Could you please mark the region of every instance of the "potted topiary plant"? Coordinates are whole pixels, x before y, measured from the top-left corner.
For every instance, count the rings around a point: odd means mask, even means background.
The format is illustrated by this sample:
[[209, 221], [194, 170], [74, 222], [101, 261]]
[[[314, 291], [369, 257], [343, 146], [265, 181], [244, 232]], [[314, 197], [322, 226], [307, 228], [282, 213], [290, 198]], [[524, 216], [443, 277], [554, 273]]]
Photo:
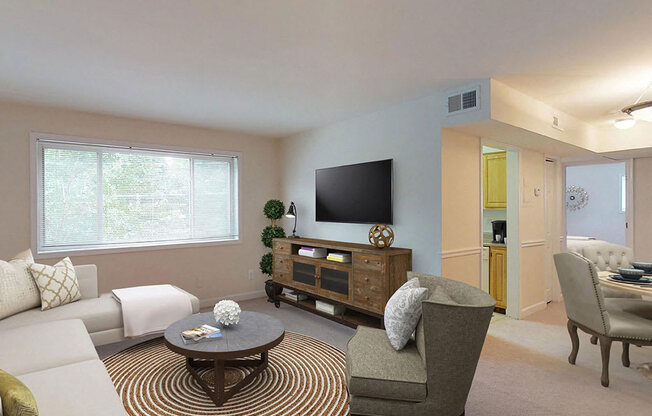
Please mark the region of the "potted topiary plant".
[[[276, 226], [276, 221], [281, 218], [285, 212], [285, 207], [282, 201], [273, 199], [266, 202], [263, 209], [264, 215], [271, 221], [271, 225], [264, 228], [261, 234], [261, 240], [265, 247], [272, 248], [274, 238], [284, 238], [286, 235], [284, 230], [281, 226]], [[275, 284], [271, 278], [265, 281], [265, 288], [269, 302], [274, 302], [278, 308], [279, 304], [275, 299], [276, 296], [282, 293], [283, 288]], [[262, 273], [272, 276], [273, 270], [273, 253], [267, 253], [262, 256], [259, 266]]]
[[276, 221], [282, 217], [285, 211], [285, 207], [282, 201], [278, 200], [270, 200], [266, 202], [266, 203], [263, 209], [264, 215], [271, 220], [272, 226], [273, 228], [276, 224]]

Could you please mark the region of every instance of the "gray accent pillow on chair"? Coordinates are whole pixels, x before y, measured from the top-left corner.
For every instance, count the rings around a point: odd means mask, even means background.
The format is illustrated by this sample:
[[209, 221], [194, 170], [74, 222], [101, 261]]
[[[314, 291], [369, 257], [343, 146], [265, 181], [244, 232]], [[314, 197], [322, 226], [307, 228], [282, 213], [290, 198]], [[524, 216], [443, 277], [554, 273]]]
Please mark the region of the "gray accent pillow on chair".
[[392, 296], [388, 301], [385, 308], [384, 317], [384, 322], [388, 338], [393, 348], [398, 351], [405, 347], [416, 327], [422, 314], [422, 302], [428, 295], [428, 289], [420, 287], [419, 278], [413, 278], [401, 286]]

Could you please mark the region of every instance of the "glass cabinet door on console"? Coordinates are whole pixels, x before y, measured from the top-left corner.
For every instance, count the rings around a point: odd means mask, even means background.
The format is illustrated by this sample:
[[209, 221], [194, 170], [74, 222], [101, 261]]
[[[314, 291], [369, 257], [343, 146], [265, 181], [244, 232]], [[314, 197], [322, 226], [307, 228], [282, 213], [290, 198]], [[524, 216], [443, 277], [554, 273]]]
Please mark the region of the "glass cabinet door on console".
[[319, 274], [319, 282], [320, 291], [328, 291], [330, 296], [336, 299], [344, 300], [345, 301], [349, 299], [349, 288], [350, 270], [333, 266], [321, 266]]
[[294, 261], [292, 271], [292, 278], [293, 282], [305, 285], [311, 287], [313, 290], [316, 289], [317, 275], [317, 266], [313, 264], [306, 263]]

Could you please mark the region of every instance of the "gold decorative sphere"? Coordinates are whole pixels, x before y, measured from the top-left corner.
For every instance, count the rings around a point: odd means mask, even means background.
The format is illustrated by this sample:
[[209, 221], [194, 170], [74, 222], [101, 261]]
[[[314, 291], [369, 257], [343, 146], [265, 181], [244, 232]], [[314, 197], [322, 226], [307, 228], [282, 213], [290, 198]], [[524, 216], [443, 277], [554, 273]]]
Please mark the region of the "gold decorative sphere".
[[394, 240], [394, 231], [390, 226], [382, 224], [375, 224], [369, 231], [369, 242], [378, 248], [382, 248], [389, 247], [393, 244]]

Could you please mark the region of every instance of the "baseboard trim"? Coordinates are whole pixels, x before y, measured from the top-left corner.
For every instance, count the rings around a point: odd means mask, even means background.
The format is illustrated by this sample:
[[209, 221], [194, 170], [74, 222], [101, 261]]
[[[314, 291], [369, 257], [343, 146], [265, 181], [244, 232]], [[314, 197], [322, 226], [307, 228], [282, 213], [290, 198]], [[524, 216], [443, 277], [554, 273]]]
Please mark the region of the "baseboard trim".
[[226, 299], [237, 301], [242, 301], [247, 300], [254, 299], [267, 296], [265, 290], [261, 290], [242, 293], [225, 296], [200, 299], [200, 308], [205, 308], [214, 306], [218, 301]]
[[532, 305], [522, 309], [519, 314], [519, 319], [521, 319], [534, 313], [542, 310], [546, 309], [547, 305], [547, 302], [543, 301], [542, 302], [536, 303]]

